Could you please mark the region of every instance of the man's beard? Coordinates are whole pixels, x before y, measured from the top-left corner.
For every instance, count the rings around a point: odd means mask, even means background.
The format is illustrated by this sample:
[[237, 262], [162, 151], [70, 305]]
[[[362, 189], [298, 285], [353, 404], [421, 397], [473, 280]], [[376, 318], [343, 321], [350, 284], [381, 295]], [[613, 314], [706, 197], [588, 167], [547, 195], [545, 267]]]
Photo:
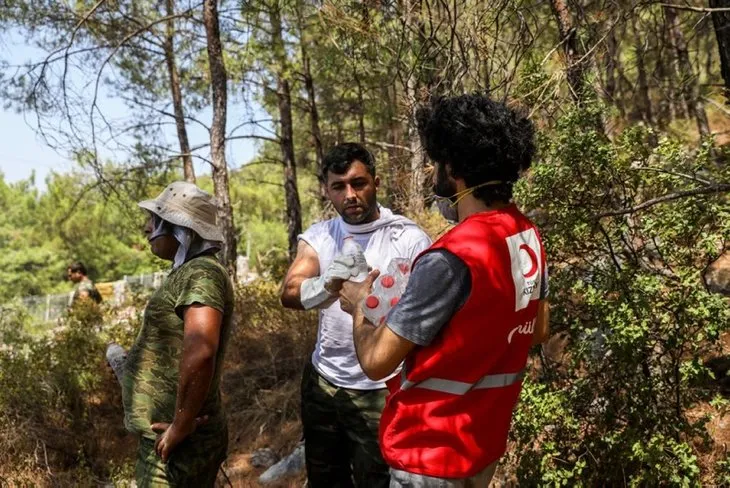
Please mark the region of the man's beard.
[[377, 209], [377, 205], [376, 201], [372, 201], [374, 202], [369, 202], [365, 205], [361, 207], [363, 209], [362, 213], [356, 216], [347, 216], [344, 208], [340, 215], [344, 222], [350, 225], [358, 225], [368, 223], [373, 220], [372, 218]]
[[451, 199], [453, 203], [457, 190], [455, 182], [449, 178], [445, 164], [437, 163], [437, 176], [435, 184], [433, 186], [433, 193], [438, 197]]

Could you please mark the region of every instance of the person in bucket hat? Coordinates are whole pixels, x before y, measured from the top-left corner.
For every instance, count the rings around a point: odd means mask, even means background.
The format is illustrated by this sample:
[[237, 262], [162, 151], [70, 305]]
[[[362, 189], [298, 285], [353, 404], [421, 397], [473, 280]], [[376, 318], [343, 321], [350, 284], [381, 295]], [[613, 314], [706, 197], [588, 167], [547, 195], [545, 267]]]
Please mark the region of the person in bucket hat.
[[212, 196], [192, 183], [180, 181], [172, 183], [155, 199], [139, 202], [139, 206], [171, 224], [190, 229], [197, 233], [202, 239], [220, 243], [224, 240], [223, 234], [216, 224], [217, 206]]
[[226, 270], [214, 255], [220, 249], [223, 235], [216, 223], [216, 204], [211, 195], [189, 182], [176, 182], [169, 185], [157, 198], [140, 202], [139, 206], [150, 213], [144, 230], [153, 255], [172, 262], [172, 270], [149, 300], [140, 331], [124, 362], [121, 376], [126, 429], [140, 437], [135, 473], [137, 486], [213, 486], [220, 466], [227, 454], [227, 427], [219, 387], [225, 351], [230, 331], [234, 300], [233, 287]]

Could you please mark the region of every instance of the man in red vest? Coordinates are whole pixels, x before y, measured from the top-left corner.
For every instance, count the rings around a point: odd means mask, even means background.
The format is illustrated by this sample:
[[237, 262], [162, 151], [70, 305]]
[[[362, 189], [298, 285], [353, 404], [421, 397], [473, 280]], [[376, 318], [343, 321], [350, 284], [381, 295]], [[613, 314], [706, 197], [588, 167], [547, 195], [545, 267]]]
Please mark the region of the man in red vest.
[[347, 282], [340, 293], [341, 307], [353, 316], [353, 339], [359, 362], [366, 375], [375, 380], [389, 376], [403, 362], [402, 372], [387, 383], [390, 391], [380, 424], [381, 451], [391, 468], [391, 487], [487, 487], [504, 452], [514, 407], [518, 399], [530, 347], [545, 340], [548, 333], [547, 270], [545, 254], [537, 228], [511, 201], [513, 184], [530, 166], [535, 149], [533, 124], [519, 112], [481, 95], [466, 95], [453, 98], [440, 98], [418, 112], [418, 126], [423, 145], [435, 166], [434, 193], [448, 201], [447, 209], [455, 210], [458, 224], [415, 260], [409, 284], [399, 303], [390, 311], [384, 324], [376, 327], [363, 318], [362, 305], [378, 272], [374, 270], [364, 283]]

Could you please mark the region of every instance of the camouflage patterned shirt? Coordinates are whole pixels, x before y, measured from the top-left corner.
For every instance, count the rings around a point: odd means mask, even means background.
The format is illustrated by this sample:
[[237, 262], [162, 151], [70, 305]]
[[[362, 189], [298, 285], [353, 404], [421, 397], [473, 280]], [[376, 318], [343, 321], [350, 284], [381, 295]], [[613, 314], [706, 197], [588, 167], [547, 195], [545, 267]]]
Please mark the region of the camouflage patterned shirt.
[[122, 386], [126, 429], [149, 439], [158, 437], [149, 427], [154, 422], [172, 422], [175, 410], [179, 376], [179, 363], [182, 356], [184, 325], [181, 317], [185, 307], [196, 303], [212, 307], [224, 313], [219, 348], [216, 360], [216, 367], [210, 390], [199, 415], [209, 415], [209, 421], [192, 435], [200, 441], [223, 435], [226, 430], [226, 425], [219, 388], [223, 361], [230, 331], [234, 300], [232, 285], [225, 269], [214, 256], [204, 255], [192, 259], [170, 273], [161, 286], [152, 296], [144, 312], [143, 324], [126, 360]]
[[74, 303], [81, 299], [81, 293], [84, 292], [92, 299], [96, 302], [99, 303], [103, 300], [93, 281], [86, 277], [75, 286], [74, 291], [72, 302]]

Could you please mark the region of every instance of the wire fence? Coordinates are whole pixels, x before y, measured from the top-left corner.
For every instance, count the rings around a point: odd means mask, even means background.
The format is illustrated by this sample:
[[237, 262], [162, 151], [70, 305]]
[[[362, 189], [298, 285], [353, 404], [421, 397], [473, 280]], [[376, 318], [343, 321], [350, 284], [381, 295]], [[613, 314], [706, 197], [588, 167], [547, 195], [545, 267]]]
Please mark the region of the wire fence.
[[[143, 274], [132, 276], [125, 276], [122, 280], [95, 284], [101, 294], [105, 303], [116, 305], [121, 305], [130, 293], [135, 294], [144, 293], [158, 288], [162, 283], [168, 272], [154, 272], [156, 273]], [[29, 315], [37, 322], [54, 322], [61, 318], [71, 304], [74, 292], [72, 291], [66, 293], [24, 297], [19, 299]], [[250, 272], [247, 257], [239, 256], [237, 260], [237, 272], [239, 283], [250, 283], [257, 275]]]
[[[102, 295], [104, 302], [116, 305], [122, 304], [128, 293], [140, 293], [158, 288], [167, 274], [165, 271], [155, 273], [132, 276], [125, 276], [122, 280], [95, 284]], [[23, 297], [21, 301], [28, 314], [37, 322], [52, 322], [62, 317], [72, 303], [74, 291], [65, 293]]]
[[31, 296], [20, 299], [28, 314], [36, 321], [41, 322], [46, 322], [54, 320], [61, 316], [71, 303], [73, 292], [68, 293], [40, 296]]

